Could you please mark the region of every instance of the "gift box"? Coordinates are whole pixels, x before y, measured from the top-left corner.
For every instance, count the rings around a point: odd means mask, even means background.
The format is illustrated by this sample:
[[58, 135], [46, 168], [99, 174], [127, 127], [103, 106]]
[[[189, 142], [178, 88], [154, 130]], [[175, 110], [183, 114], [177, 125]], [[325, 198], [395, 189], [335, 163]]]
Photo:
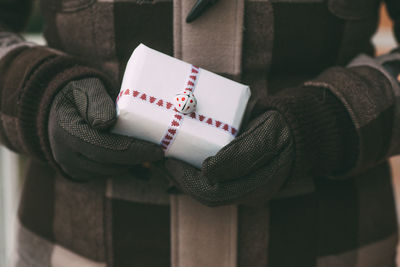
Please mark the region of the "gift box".
[[241, 124], [250, 95], [249, 87], [185, 62], [169, 56], [140, 44], [134, 51], [126, 67], [120, 92], [117, 99], [117, 109], [118, 119], [113, 131], [118, 134], [131, 136], [158, 144], [163, 148], [167, 157], [172, 157], [182, 160], [200, 168], [204, 159], [215, 154], [224, 146], [233, 140], [237, 134]]

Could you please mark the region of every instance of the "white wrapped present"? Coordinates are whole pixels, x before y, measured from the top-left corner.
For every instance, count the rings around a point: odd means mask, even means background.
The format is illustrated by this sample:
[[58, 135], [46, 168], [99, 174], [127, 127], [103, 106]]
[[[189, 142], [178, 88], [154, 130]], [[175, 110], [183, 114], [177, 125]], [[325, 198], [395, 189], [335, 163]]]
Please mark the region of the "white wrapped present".
[[192, 65], [149, 48], [141, 43], [134, 51], [127, 65], [117, 103], [118, 120], [112, 132], [120, 134], [131, 136], [161, 145], [165, 152], [166, 156], [180, 159], [195, 166], [200, 168], [204, 159], [215, 154], [219, 150], [234, 139], [241, 124], [250, 95], [249, 87]]

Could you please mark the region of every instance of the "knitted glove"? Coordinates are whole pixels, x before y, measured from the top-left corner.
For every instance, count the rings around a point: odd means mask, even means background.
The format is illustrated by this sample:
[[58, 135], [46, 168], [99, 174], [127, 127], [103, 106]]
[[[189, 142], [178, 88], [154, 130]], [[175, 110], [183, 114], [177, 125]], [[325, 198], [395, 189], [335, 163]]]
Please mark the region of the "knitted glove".
[[246, 127], [244, 132], [229, 144], [221, 149], [216, 155], [208, 158], [204, 161], [201, 170], [175, 159], [166, 159], [165, 166], [173, 182], [184, 192], [206, 205], [212, 206], [236, 203], [266, 201], [288, 184], [298, 182], [304, 177], [311, 175], [324, 175], [337, 173], [345, 170], [354, 164], [357, 153], [357, 139], [354, 127], [343, 105], [337, 98], [327, 90], [316, 88], [298, 88], [287, 90], [275, 97], [271, 97], [267, 106], [269, 110], [255, 119]]
[[[5, 36], [8, 52], [0, 58], [0, 142], [15, 151], [49, 163], [59, 170], [73, 178], [83, 180], [93, 177], [109, 175], [125, 171], [128, 165], [135, 169], [139, 167], [131, 165], [144, 161], [149, 161], [161, 159], [163, 154], [161, 149], [154, 145], [132, 139], [111, 134], [105, 131], [116, 121], [115, 106], [112, 98], [106, 90], [111, 90], [115, 87], [107, 76], [81, 60], [50, 48], [37, 46], [23, 42], [16, 37]], [[17, 41], [15, 47], [11, 48], [13, 40]]]
[[66, 174], [75, 179], [84, 180], [94, 177], [99, 177], [117, 174], [128, 170], [132, 165], [148, 161], [162, 160], [163, 152], [159, 146], [143, 141], [110, 133], [109, 129], [116, 121], [116, 111], [114, 101], [109, 95], [103, 82], [97, 78], [86, 78], [70, 82], [56, 95], [51, 107], [48, 127], [50, 144], [55, 161]]

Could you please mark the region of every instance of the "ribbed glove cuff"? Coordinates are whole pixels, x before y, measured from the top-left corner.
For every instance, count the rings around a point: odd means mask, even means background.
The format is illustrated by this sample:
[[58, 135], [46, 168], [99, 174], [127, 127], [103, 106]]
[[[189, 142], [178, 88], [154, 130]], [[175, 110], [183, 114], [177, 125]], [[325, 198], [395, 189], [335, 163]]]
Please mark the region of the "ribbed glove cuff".
[[358, 150], [358, 140], [355, 128], [352, 123], [350, 117], [342, 103], [331, 93], [326, 89], [307, 87], [298, 88], [285, 90], [275, 96], [270, 98], [267, 104], [268, 108], [277, 110], [283, 114], [289, 124], [294, 137], [296, 153], [295, 163], [293, 173], [297, 174], [328, 175], [340, 173], [352, 167], [356, 161]]
[[106, 85], [112, 87], [104, 75], [74, 58], [45, 47], [36, 47], [32, 48], [24, 48], [15, 56], [10, 60], [5, 59], [0, 66], [0, 68], [7, 71], [0, 79], [1, 97], [1, 109], [3, 114], [15, 119], [12, 127], [2, 124], [7, 138], [13, 149], [41, 159], [51, 159], [51, 152], [48, 145], [47, 120], [51, 104], [55, 94], [65, 86], [69, 81], [89, 77], [98, 77], [103, 80]]

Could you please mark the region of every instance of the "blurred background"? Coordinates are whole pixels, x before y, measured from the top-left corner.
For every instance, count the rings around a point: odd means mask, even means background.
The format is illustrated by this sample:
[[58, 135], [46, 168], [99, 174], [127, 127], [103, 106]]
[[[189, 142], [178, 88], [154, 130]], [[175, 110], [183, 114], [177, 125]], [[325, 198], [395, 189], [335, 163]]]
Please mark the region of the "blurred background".
[[[16, 214], [19, 201], [19, 198], [23, 183], [24, 171], [26, 168], [27, 159], [8, 150], [0, 145], [0, 267], [9, 266], [14, 258], [13, 254], [14, 250], [16, 234]], [[26, 39], [39, 44], [46, 44], [41, 34], [42, 28], [42, 22], [40, 12], [39, 13], [38, 1], [34, 1], [35, 5], [34, 10], [24, 36]]]
[[[25, 158], [17, 155], [0, 146], [0, 237], [0, 266], [8, 266], [13, 257], [13, 250], [15, 243], [15, 232], [16, 212], [20, 193], [23, 182], [24, 173], [26, 162]], [[378, 31], [374, 37], [372, 42], [376, 45], [378, 55], [388, 52], [397, 45], [392, 33], [392, 24], [386, 13], [384, 6], [381, 7], [380, 26]], [[37, 4], [38, 1], [35, 1], [36, 5], [27, 30], [24, 35], [26, 39], [39, 44], [46, 44], [41, 34], [42, 26], [41, 18]], [[400, 156], [391, 159], [391, 164], [394, 178], [393, 181], [396, 199], [398, 218], [400, 218]]]

